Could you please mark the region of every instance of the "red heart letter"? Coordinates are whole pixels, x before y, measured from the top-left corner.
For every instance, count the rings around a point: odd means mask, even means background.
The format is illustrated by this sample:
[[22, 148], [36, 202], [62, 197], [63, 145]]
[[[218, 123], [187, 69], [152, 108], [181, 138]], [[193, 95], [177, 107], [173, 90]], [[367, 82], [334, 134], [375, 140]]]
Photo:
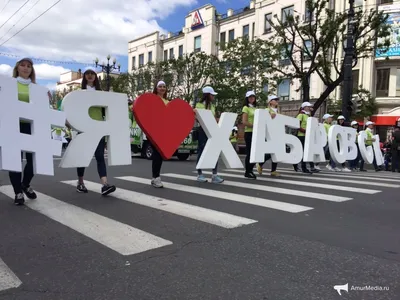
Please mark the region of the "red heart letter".
[[195, 115], [191, 106], [186, 101], [179, 99], [171, 100], [166, 106], [160, 97], [151, 93], [146, 93], [137, 98], [134, 103], [133, 112], [136, 121], [147, 137], [156, 148], [164, 159], [170, 159], [176, 150], [187, 136], [188, 136], [194, 125], [195, 119]]

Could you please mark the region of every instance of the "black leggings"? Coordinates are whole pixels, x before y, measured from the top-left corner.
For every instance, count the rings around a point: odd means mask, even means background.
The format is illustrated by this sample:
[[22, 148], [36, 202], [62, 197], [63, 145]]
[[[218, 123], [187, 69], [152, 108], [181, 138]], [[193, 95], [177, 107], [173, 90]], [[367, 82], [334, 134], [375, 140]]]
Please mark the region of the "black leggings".
[[[20, 172], [9, 172], [9, 177], [14, 190], [14, 193], [17, 194], [22, 193], [22, 185], [25, 187], [29, 187], [32, 179], [34, 177], [33, 166], [33, 154], [31, 153], [25, 153], [26, 163], [24, 170], [23, 180], [22, 177], [22, 173]], [[31, 134], [31, 127], [30, 123], [24, 123], [20, 122], [20, 133], [29, 134]], [[23, 157], [23, 153], [21, 153], [21, 161]]]
[[[251, 173], [255, 165], [255, 163], [250, 163], [251, 146], [252, 142], [252, 132], [245, 132], [246, 155], [245, 161], [245, 165], [246, 173]], [[263, 163], [260, 163], [261, 168], [265, 163], [267, 161], [270, 159], [271, 159], [271, 154], [265, 154], [264, 161]], [[272, 162], [272, 166], [271, 170], [272, 172], [276, 171], [277, 167], [277, 163]]]
[[[97, 147], [95, 152], [95, 156], [97, 163], [97, 167], [98, 173], [100, 178], [108, 176], [107, 175], [106, 166], [104, 156], [105, 146], [106, 144], [104, 136], [100, 141]], [[85, 172], [85, 168], [83, 167], [79, 167], [81, 168], [77, 168], [77, 173], [78, 177], [83, 177]]]
[[163, 159], [161, 155], [158, 151], [155, 146], [151, 145], [153, 150], [152, 157], [152, 176], [153, 178], [157, 178], [160, 177], [161, 167], [162, 167]]
[[[305, 140], [305, 136], [298, 136], [298, 138], [300, 141], [302, 145], [304, 151]], [[303, 158], [301, 161], [301, 167], [303, 171], [307, 169], [306, 164], [307, 163], [303, 161]], [[314, 169], [315, 167], [315, 166], [314, 162], [309, 162], [311, 169]], [[297, 165], [296, 164], [292, 165], [296, 168], [297, 168]]]

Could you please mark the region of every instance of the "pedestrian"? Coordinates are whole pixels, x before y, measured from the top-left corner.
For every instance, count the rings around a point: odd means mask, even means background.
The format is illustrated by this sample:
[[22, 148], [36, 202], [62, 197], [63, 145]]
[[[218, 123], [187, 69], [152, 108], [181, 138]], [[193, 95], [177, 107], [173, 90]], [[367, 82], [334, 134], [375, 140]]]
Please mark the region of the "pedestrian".
[[[278, 96], [274, 95], [272, 95], [268, 97], [268, 107], [266, 108], [270, 114], [271, 118], [274, 119], [278, 113], [278, 104], [279, 100]], [[271, 159], [272, 161], [272, 157], [271, 154], [265, 154], [265, 159], [263, 163], [257, 163], [256, 167], [257, 167], [258, 174], [262, 176], [263, 166], [267, 161]], [[281, 175], [275, 170], [277, 170], [277, 166], [278, 164], [274, 162], [272, 162], [271, 171], [271, 176], [274, 177], [278, 177]]]
[[255, 163], [250, 163], [250, 159], [252, 139], [253, 127], [254, 117], [255, 111], [257, 107], [256, 95], [254, 91], [248, 91], [245, 96], [244, 105], [242, 109], [242, 122], [245, 127], [245, 132], [244, 136], [246, 148], [245, 168], [245, 172], [244, 177], [251, 179], [255, 179], [257, 178], [253, 171]]
[[396, 126], [393, 133], [391, 146], [392, 158], [392, 172], [395, 172], [397, 168], [397, 172], [400, 172], [400, 127]]
[[[33, 159], [33, 154], [31, 153], [25, 152], [26, 164], [23, 173], [19, 172], [9, 172], [9, 178], [15, 194], [14, 203], [16, 205], [23, 205], [25, 202], [24, 193], [28, 199], [34, 200], [38, 197], [30, 185], [34, 176]], [[23, 58], [17, 62], [13, 70], [13, 76], [17, 81], [18, 97], [19, 101], [29, 103], [29, 88], [30, 84], [36, 84], [35, 70], [33, 65], [33, 61], [29, 58]], [[20, 120], [19, 127], [20, 125], [20, 132], [24, 134], [31, 134], [31, 125], [29, 121]], [[23, 158], [23, 153], [21, 153], [21, 161]]]
[[[161, 180], [160, 174], [162, 165], [163, 163], [163, 159], [161, 155], [155, 146], [149, 141], [153, 151], [152, 152], [152, 174], [151, 185], [156, 188], [163, 188], [163, 184]], [[154, 86], [153, 93], [161, 98], [165, 105], [166, 105], [170, 102], [167, 99], [168, 92], [165, 81], [160, 81]]]
[[[329, 144], [328, 144], [324, 147], [324, 151], [326, 158], [327, 160], [328, 158], [328, 163], [326, 167], [328, 170], [335, 171], [339, 171], [339, 170], [336, 166], [335, 162], [332, 160], [329, 149]], [[324, 122], [323, 123], [327, 136], [328, 136], [331, 125], [333, 121], [333, 118], [334, 116], [330, 114], [325, 114], [323, 117]]]
[[[105, 153], [106, 141], [104, 136], [99, 142], [94, 155], [97, 162], [97, 169], [100, 180], [102, 185], [101, 192], [102, 195], [105, 196], [115, 191], [116, 187], [113, 185], [109, 185], [107, 179], [107, 173], [104, 155]], [[101, 90], [99, 81], [96, 73], [94, 69], [90, 67], [87, 67], [83, 75], [81, 86], [82, 90], [92, 91]], [[78, 181], [76, 189], [78, 193], [87, 193], [88, 191], [84, 183], [84, 178], [85, 168], [80, 166], [77, 170]], [[104, 117], [103, 108], [99, 107], [90, 107], [88, 112], [90, 117], [95, 120], [100, 121], [104, 121]]]
[[[355, 142], [357, 147], [357, 155], [355, 159], [349, 162], [351, 171], [357, 171], [358, 169], [358, 165], [360, 161], [362, 159], [358, 142], [359, 130], [359, 123], [356, 121], [352, 121], [351, 123], [351, 127], [355, 129], [357, 131], [356, 136]], [[362, 171], [361, 169], [360, 171]]]
[[[341, 126], [346, 126], [345, 121], [346, 121], [344, 116], [343, 115], [339, 115], [337, 119], [337, 124]], [[342, 163], [342, 169], [341, 169], [337, 167], [336, 170], [337, 171], [351, 172], [351, 170], [350, 169], [346, 167], [346, 163]], [[337, 136], [337, 146], [340, 152], [340, 148], [339, 139]]]
[[[305, 137], [308, 118], [310, 117], [313, 106], [311, 103], [307, 102], [303, 102], [301, 106], [300, 112], [296, 117], [300, 122], [300, 127], [297, 133], [297, 136], [301, 143], [304, 150], [305, 141]], [[301, 163], [302, 173], [316, 173], [321, 171], [315, 168], [315, 164], [313, 162], [309, 162], [310, 167], [311, 171], [307, 169], [306, 164], [302, 158]], [[294, 169], [297, 173], [298, 170], [298, 166], [297, 165], [293, 165]]]
[[[201, 102], [197, 102], [195, 106], [195, 110], [200, 109], [206, 109], [211, 111], [214, 117], [216, 113], [215, 109], [215, 105], [213, 104], [214, 98], [217, 94], [211, 86], [207, 86], [202, 89], [202, 98]], [[197, 159], [197, 163], [198, 163], [207, 142], [208, 138], [202, 127], [199, 127], [198, 132], [198, 140]], [[211, 182], [217, 184], [221, 183], [225, 180], [218, 175], [218, 160], [215, 167], [212, 171], [212, 177]], [[201, 169], [197, 169], [198, 174], [197, 181], [202, 182], [207, 182], [207, 180], [203, 174]]]
[[[367, 136], [365, 140], [365, 144], [368, 148], [368, 146], [372, 146], [375, 139], [373, 135], [374, 122], [368, 121], [365, 125], [367, 128], [365, 130]], [[373, 161], [373, 165], [374, 167], [376, 172], [381, 171], [377, 164], [375, 156], [375, 153], [374, 156]], [[362, 160], [360, 164], [360, 171], [364, 171], [364, 160]]]

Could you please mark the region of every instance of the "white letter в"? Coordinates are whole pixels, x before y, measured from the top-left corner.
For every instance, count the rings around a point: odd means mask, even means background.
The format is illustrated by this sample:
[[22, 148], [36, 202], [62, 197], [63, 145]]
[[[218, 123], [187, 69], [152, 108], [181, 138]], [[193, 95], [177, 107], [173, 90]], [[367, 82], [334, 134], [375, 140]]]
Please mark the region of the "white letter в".
[[305, 139], [304, 151], [303, 162], [325, 162], [326, 160], [324, 150], [324, 148], [327, 142], [327, 136], [325, 128], [323, 124], [318, 124], [318, 119], [310, 116], [307, 120], [306, 134]]
[[[107, 148], [108, 152], [108, 165], [131, 165], [131, 160], [130, 139], [129, 116], [127, 106], [127, 95], [125, 94], [97, 91], [88, 91], [82, 90], [70, 92], [64, 99], [62, 103], [62, 108], [65, 112], [69, 123], [74, 130], [82, 133], [77, 135], [70, 143], [64, 155], [60, 164], [61, 168], [85, 167], [89, 166], [94, 153], [100, 141], [104, 136], [108, 136]], [[105, 107], [106, 113], [106, 121], [98, 121], [91, 118], [88, 113], [90, 107]]]
[[237, 114], [233, 113], [222, 113], [217, 125], [215, 118], [210, 110], [202, 109], [196, 109], [196, 117], [207, 136], [208, 140], [197, 165], [196, 164], [196, 169], [212, 169], [216, 166], [220, 153], [227, 168], [243, 168], [243, 165], [238, 155], [232, 145], [229, 138], [237, 117]]

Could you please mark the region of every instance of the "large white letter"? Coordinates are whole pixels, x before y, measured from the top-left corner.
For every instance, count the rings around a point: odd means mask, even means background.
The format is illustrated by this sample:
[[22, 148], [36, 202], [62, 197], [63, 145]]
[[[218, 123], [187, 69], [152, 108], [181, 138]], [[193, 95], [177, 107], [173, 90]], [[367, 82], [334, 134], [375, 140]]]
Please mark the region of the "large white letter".
[[[33, 153], [33, 159], [34, 173], [45, 175], [54, 175], [53, 155], [61, 156], [62, 142], [51, 138], [51, 126], [65, 127], [65, 113], [50, 108], [49, 104], [48, 89], [33, 83], [29, 85], [29, 103], [23, 102], [18, 100], [18, 92], [16, 79], [4, 76], [0, 76], [0, 169], [17, 172], [22, 172], [21, 151]], [[20, 133], [20, 119], [30, 124], [31, 134]]]
[[[264, 109], [257, 109], [255, 112], [253, 127], [253, 131], [251, 151], [250, 161], [251, 163], [264, 162], [265, 154], [271, 154], [272, 162], [280, 162], [294, 164], [299, 163], [301, 160], [303, 150], [299, 139], [292, 135], [286, 134], [285, 130], [285, 126], [296, 129], [299, 128], [299, 119], [294, 118], [279, 114], [278, 113], [274, 119], [272, 119], [268, 111]], [[290, 153], [286, 153], [286, 144], [290, 149]]]
[[[328, 135], [329, 150], [332, 160], [337, 164], [341, 164], [348, 160], [354, 160], [357, 156], [357, 149], [355, 144], [356, 134], [356, 130], [352, 128], [348, 127], [344, 127], [339, 125], [333, 125], [330, 129]], [[339, 150], [337, 144], [338, 140], [340, 151]]]
[[[94, 153], [100, 141], [104, 136], [108, 136], [107, 148], [108, 152], [108, 165], [131, 165], [131, 160], [130, 139], [129, 116], [127, 106], [127, 95], [125, 94], [97, 91], [87, 91], [83, 90], [70, 92], [64, 99], [62, 103], [62, 108], [65, 112], [69, 123], [74, 130], [82, 133], [77, 135], [70, 143], [60, 163], [60, 167], [65, 168], [85, 167], [89, 166]], [[106, 121], [98, 121], [91, 118], [88, 113], [90, 107], [105, 107], [106, 113]]]
[[379, 135], [376, 135], [374, 136], [375, 140], [373, 143], [374, 152], [377, 165], [380, 166], [384, 163], [384, 160], [381, 149], [380, 148], [380, 140]]
[[196, 164], [196, 169], [212, 169], [216, 166], [220, 153], [227, 168], [243, 168], [243, 165], [239, 157], [229, 139], [233, 127], [237, 118], [237, 114], [233, 113], [222, 113], [217, 125], [215, 118], [210, 110], [202, 109], [196, 109], [196, 113], [197, 119], [208, 138], [208, 140], [197, 165]]
[[367, 137], [367, 135], [365, 131], [360, 131], [358, 137], [358, 143], [360, 151], [360, 153], [365, 163], [370, 164], [374, 163], [373, 162], [374, 156], [373, 147], [371, 146], [366, 146], [365, 141]]
[[323, 124], [318, 124], [318, 119], [310, 116], [307, 120], [306, 135], [305, 140], [303, 162], [325, 162], [326, 160], [324, 150], [324, 148], [327, 142], [327, 136], [325, 128]]

